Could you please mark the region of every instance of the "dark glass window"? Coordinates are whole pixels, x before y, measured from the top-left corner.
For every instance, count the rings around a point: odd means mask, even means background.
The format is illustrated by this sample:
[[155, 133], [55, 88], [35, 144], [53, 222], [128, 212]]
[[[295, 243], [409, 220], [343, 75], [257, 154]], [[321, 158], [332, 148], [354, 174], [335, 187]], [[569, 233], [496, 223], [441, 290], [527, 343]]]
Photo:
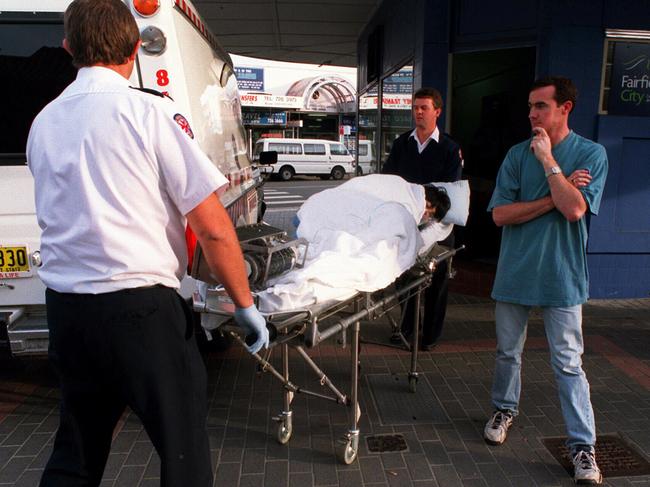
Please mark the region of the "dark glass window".
[[[44, 106], [59, 95], [76, 77], [76, 70], [71, 63], [71, 58], [61, 46], [63, 35], [63, 23], [21, 22], [13, 13], [11, 22], [7, 23], [7, 14], [0, 17], [0, 103], [3, 115], [0, 119], [0, 165], [21, 165], [25, 163], [25, 150], [28, 133], [34, 118]], [[31, 18], [39, 15], [30, 14]]]

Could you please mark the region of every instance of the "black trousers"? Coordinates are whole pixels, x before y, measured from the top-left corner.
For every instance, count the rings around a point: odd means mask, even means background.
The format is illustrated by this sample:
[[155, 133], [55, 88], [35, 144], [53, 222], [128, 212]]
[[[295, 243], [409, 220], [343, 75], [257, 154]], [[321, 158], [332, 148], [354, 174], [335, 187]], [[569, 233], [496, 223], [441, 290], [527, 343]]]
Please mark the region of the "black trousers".
[[[421, 298], [424, 302], [424, 314], [422, 324], [422, 345], [430, 345], [436, 342], [442, 333], [444, 321], [446, 313], [448, 294], [448, 261], [444, 261], [437, 266], [433, 274], [431, 285], [423, 291]], [[405, 305], [404, 316], [401, 326], [402, 333], [406, 336], [412, 334], [415, 309], [415, 298], [409, 298]], [[397, 286], [401, 286], [398, 279]]]
[[49, 357], [60, 378], [61, 393], [60, 420], [52, 454], [47, 464], [40, 483], [42, 487], [96, 486], [100, 484], [110, 449], [114, 428], [127, 406], [137, 414], [161, 459], [161, 487], [212, 486], [209, 444], [206, 428], [207, 406], [207, 380], [205, 368], [194, 337], [191, 313], [186, 303], [174, 290], [158, 286], [95, 295], [58, 293], [49, 289], [45, 292], [50, 336]]

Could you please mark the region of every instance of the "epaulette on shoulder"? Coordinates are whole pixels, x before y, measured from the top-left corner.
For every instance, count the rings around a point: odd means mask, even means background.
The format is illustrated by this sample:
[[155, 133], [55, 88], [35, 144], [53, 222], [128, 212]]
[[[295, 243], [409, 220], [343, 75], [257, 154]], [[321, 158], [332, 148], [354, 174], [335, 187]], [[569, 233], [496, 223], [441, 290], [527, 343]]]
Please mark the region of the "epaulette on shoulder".
[[141, 87], [138, 87], [130, 86], [130, 88], [149, 94], [157, 96], [163, 98], [168, 98], [173, 101], [173, 98], [172, 98], [167, 94], [153, 89]]

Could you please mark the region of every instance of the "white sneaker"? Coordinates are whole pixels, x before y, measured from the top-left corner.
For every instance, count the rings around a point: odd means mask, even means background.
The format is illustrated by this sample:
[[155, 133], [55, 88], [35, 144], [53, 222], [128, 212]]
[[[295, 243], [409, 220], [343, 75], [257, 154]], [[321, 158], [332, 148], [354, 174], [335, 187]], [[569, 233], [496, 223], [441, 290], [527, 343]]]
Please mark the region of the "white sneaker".
[[596, 462], [594, 453], [582, 450], [577, 452], [573, 458], [574, 470], [574, 479], [577, 485], [598, 485], [602, 483], [602, 475]]
[[484, 429], [484, 438], [486, 442], [492, 445], [501, 445], [506, 439], [508, 430], [512, 424], [513, 420], [512, 414], [508, 412], [495, 411], [490, 419], [487, 423]]

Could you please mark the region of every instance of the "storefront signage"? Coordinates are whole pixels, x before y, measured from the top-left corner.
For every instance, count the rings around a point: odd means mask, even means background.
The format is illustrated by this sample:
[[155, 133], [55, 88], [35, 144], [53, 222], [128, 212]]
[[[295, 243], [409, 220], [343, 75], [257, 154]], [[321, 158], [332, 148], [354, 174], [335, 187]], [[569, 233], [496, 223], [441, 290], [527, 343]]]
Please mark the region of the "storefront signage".
[[615, 115], [650, 116], [650, 43], [616, 42], [614, 48], [610, 92], [608, 102], [608, 114]]
[[244, 125], [286, 125], [287, 120], [287, 116], [286, 112], [259, 113], [257, 112], [243, 112], [242, 115]]
[[234, 67], [234, 68], [239, 90], [244, 91], [264, 91], [264, 68]]
[[273, 95], [252, 93], [242, 93], [240, 96], [242, 106], [266, 107], [281, 108], [291, 108], [298, 109], [303, 107], [303, 101], [302, 97]]
[[[382, 109], [411, 110], [411, 94], [395, 94], [393, 95], [384, 95], [382, 99]], [[377, 109], [378, 97], [374, 96], [365, 96], [359, 99], [359, 109], [362, 110]]]
[[399, 93], [402, 94], [411, 94], [413, 87], [413, 82], [412, 69], [401, 70], [386, 78], [383, 83], [383, 94], [389, 94]]

